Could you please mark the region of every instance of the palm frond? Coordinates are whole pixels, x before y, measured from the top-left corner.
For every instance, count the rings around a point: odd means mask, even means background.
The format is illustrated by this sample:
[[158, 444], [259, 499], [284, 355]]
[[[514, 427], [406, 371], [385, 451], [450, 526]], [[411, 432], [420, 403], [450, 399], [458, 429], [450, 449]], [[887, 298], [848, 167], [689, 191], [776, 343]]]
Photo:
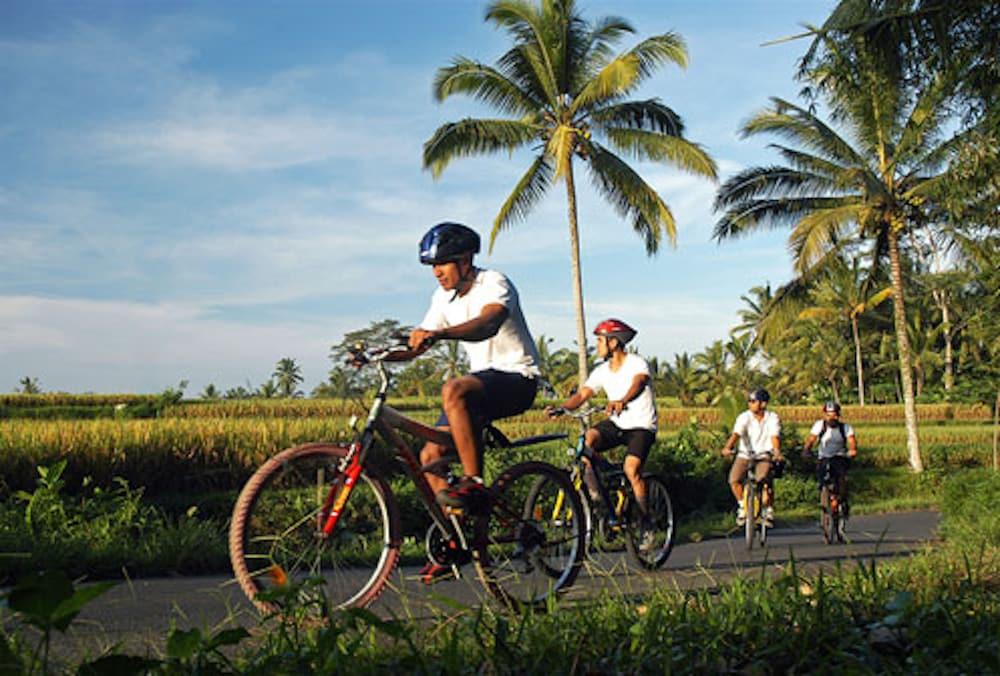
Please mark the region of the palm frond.
[[780, 196], [796, 198], [825, 196], [836, 191], [837, 186], [825, 177], [782, 166], [752, 167], [742, 171], [726, 180], [718, 190], [714, 204], [714, 211], [720, 211], [730, 206], [751, 200]]
[[616, 103], [599, 108], [589, 112], [589, 120], [594, 127], [601, 130], [608, 128], [626, 128], [651, 131], [672, 136], [682, 136], [684, 131], [683, 121], [678, 114], [656, 98], [647, 100]]
[[804, 216], [817, 209], [827, 209], [838, 208], [857, 201], [849, 197], [781, 197], [783, 198], [750, 199], [735, 203], [729, 208], [717, 222], [713, 231], [713, 239], [719, 241], [740, 237], [761, 229], [774, 229], [796, 224]]
[[502, 206], [494, 221], [489, 244], [489, 251], [492, 252], [495, 241], [500, 232], [508, 228], [516, 222], [524, 219], [533, 207], [544, 195], [552, 183], [553, 173], [553, 167], [550, 159], [546, 154], [538, 156], [517, 184]]
[[629, 165], [599, 144], [591, 142], [587, 144], [588, 165], [593, 183], [622, 217], [631, 219], [633, 229], [644, 241], [648, 256], [656, 254], [664, 234], [672, 247], [676, 245], [676, 224], [672, 213], [653, 188], [648, 185]]
[[437, 101], [441, 101], [454, 94], [465, 94], [496, 108], [502, 112], [513, 114], [528, 114], [542, 107], [543, 103], [494, 68], [463, 57], [457, 57], [451, 66], [438, 70], [433, 85], [433, 95]]
[[502, 71], [516, 74], [522, 78], [530, 78], [544, 94], [552, 106], [558, 102], [560, 91], [558, 84], [556, 65], [553, 61], [553, 55], [549, 54], [550, 42], [547, 38], [545, 15], [539, 13], [534, 5], [523, 0], [500, 0], [487, 7], [485, 18], [508, 31], [514, 38], [515, 46], [498, 61]]
[[864, 207], [853, 201], [849, 203], [822, 209], [814, 209], [800, 219], [789, 238], [788, 246], [793, 255], [795, 268], [801, 274], [810, 270], [842, 237], [843, 232], [849, 224], [859, 220], [859, 210]]
[[641, 130], [614, 128], [609, 128], [604, 131], [615, 149], [629, 154], [639, 160], [650, 160], [656, 162], [665, 162], [690, 173], [715, 179], [717, 178], [717, 167], [714, 161], [701, 146], [679, 137]]
[[772, 107], [760, 111], [743, 126], [740, 134], [744, 138], [762, 133], [773, 133], [821, 153], [825, 158], [843, 165], [850, 165], [858, 167], [869, 167], [869, 162], [835, 131], [810, 112], [778, 97], [771, 97]]
[[424, 145], [423, 163], [424, 169], [430, 169], [436, 179], [452, 160], [461, 157], [505, 151], [511, 152], [521, 146], [537, 138], [541, 130], [538, 125], [528, 122], [508, 120], [478, 119], [468, 119], [442, 125]]

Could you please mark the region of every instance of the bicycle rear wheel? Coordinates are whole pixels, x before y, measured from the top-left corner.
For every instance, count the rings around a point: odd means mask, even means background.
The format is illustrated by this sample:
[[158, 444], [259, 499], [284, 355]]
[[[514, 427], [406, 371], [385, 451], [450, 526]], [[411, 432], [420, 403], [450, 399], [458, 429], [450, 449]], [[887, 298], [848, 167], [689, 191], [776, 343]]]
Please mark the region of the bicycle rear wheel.
[[641, 529], [642, 521], [638, 505], [633, 495], [629, 509], [629, 525], [626, 546], [631, 556], [645, 569], [652, 570], [661, 567], [670, 555], [674, 541], [675, 525], [671, 499], [665, 482], [659, 477], [652, 475], [643, 476], [646, 485], [647, 505], [649, 517], [649, 528]]
[[[331, 536], [322, 535], [323, 506], [335, 481], [340, 477], [339, 464], [348, 451], [342, 447], [323, 444], [309, 444], [284, 450], [266, 461], [246, 483], [234, 507], [229, 535], [230, 558], [236, 578], [249, 599], [263, 612], [276, 612], [289, 603], [317, 604], [337, 608], [367, 606], [380, 594], [397, 562], [401, 539], [398, 507], [387, 485], [381, 480], [361, 472]], [[300, 585], [297, 596], [284, 598], [282, 590], [294, 589]]]
[[586, 549], [586, 523], [582, 518], [565, 518], [568, 513], [581, 516], [583, 508], [579, 494], [564, 471], [543, 462], [524, 462], [509, 468], [498, 477], [491, 487], [491, 509], [488, 516], [477, 521], [473, 545], [477, 570], [483, 583], [502, 603], [515, 610], [525, 607], [542, 607], [551, 597], [572, 585], [579, 571]]

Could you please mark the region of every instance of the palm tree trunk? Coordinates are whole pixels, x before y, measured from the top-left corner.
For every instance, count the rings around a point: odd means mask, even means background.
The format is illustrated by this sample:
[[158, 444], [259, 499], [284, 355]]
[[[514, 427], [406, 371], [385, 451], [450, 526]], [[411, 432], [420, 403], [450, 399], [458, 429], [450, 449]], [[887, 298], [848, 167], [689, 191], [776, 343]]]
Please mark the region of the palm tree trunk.
[[893, 292], [894, 317], [904, 409], [905, 424], [907, 433], [907, 445], [911, 468], [918, 473], [923, 471], [923, 465], [920, 453], [911, 362], [911, 352], [907, 330], [898, 236], [898, 231], [891, 223], [889, 227], [888, 244]]
[[578, 352], [578, 374], [579, 386], [583, 386], [588, 374], [587, 363], [587, 348], [580, 259], [580, 250], [577, 220], [577, 207], [572, 162], [570, 162], [566, 172], [566, 181], [571, 251], [571, 265], [574, 301], [575, 305]]
[[942, 315], [943, 335], [945, 345], [944, 364], [944, 387], [945, 391], [951, 391], [954, 385], [953, 346], [952, 330], [948, 303], [943, 301], [941, 304]]
[[861, 407], [865, 407], [865, 393], [864, 384], [863, 363], [861, 350], [857, 316], [852, 314], [851, 318], [852, 332], [855, 350], [855, 356], [858, 390], [859, 403]]

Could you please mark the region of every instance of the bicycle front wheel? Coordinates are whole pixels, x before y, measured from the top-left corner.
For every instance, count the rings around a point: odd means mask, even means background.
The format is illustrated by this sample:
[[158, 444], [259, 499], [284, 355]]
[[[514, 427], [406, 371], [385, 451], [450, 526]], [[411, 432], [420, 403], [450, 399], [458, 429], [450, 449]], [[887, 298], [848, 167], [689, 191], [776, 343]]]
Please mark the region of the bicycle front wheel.
[[834, 529], [832, 512], [830, 504], [830, 492], [827, 486], [824, 485], [821, 489], [821, 495], [820, 499], [821, 505], [821, 525], [823, 533], [823, 539], [826, 544], [831, 544], [834, 536]]
[[675, 525], [671, 499], [665, 482], [657, 476], [648, 475], [643, 477], [646, 487], [646, 497], [648, 513], [648, 522], [643, 526], [640, 510], [633, 496], [629, 512], [629, 525], [626, 547], [633, 558], [645, 569], [652, 570], [661, 567], [670, 555], [674, 542]]
[[331, 535], [321, 533], [332, 487], [340, 484], [339, 464], [348, 451], [340, 446], [310, 444], [284, 450], [264, 463], [246, 483], [234, 507], [229, 536], [230, 557], [237, 580], [250, 600], [263, 612], [275, 612], [292, 603], [338, 608], [367, 606], [381, 593], [398, 559], [401, 538], [398, 505], [385, 482], [362, 472], [354, 486]]
[[502, 603], [515, 610], [525, 607], [542, 607], [555, 595], [572, 585], [579, 571], [586, 549], [586, 519], [580, 518], [584, 509], [579, 495], [565, 471], [543, 462], [524, 462], [509, 468], [498, 477], [491, 487], [491, 508], [488, 516], [478, 520], [473, 544], [477, 570], [483, 583]]

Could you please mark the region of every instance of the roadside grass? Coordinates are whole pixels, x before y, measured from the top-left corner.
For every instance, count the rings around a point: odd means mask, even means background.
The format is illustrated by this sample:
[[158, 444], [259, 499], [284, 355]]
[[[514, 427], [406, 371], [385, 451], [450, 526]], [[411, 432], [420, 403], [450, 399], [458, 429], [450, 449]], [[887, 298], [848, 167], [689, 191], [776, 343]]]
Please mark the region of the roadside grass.
[[[362, 674], [387, 673], [449, 674], [736, 673], [1000, 673], [1000, 548], [996, 545], [1000, 516], [982, 506], [1000, 495], [1000, 476], [981, 469], [955, 473], [941, 483], [945, 543], [903, 560], [846, 562], [831, 572], [805, 573], [793, 559], [776, 576], [746, 568], [745, 575], [716, 589], [681, 590], [665, 587], [643, 597], [608, 594], [584, 604], [557, 603], [546, 612], [513, 614], [491, 606], [459, 607], [432, 619], [385, 619], [363, 610], [324, 612], [321, 605], [296, 605], [297, 588], [280, 589], [289, 612], [263, 619], [259, 628], [175, 629], [168, 634], [163, 655], [128, 655], [116, 647], [81, 664], [57, 662], [49, 648], [55, 634], [67, 631], [81, 607], [106, 589], [101, 586], [75, 588], [67, 577], [54, 574], [34, 577], [4, 594], [0, 610], [0, 665], [6, 673], [283, 674], [314, 673]], [[22, 631], [25, 624], [36, 628], [34, 635]], [[327, 621], [315, 622], [316, 610]]]

